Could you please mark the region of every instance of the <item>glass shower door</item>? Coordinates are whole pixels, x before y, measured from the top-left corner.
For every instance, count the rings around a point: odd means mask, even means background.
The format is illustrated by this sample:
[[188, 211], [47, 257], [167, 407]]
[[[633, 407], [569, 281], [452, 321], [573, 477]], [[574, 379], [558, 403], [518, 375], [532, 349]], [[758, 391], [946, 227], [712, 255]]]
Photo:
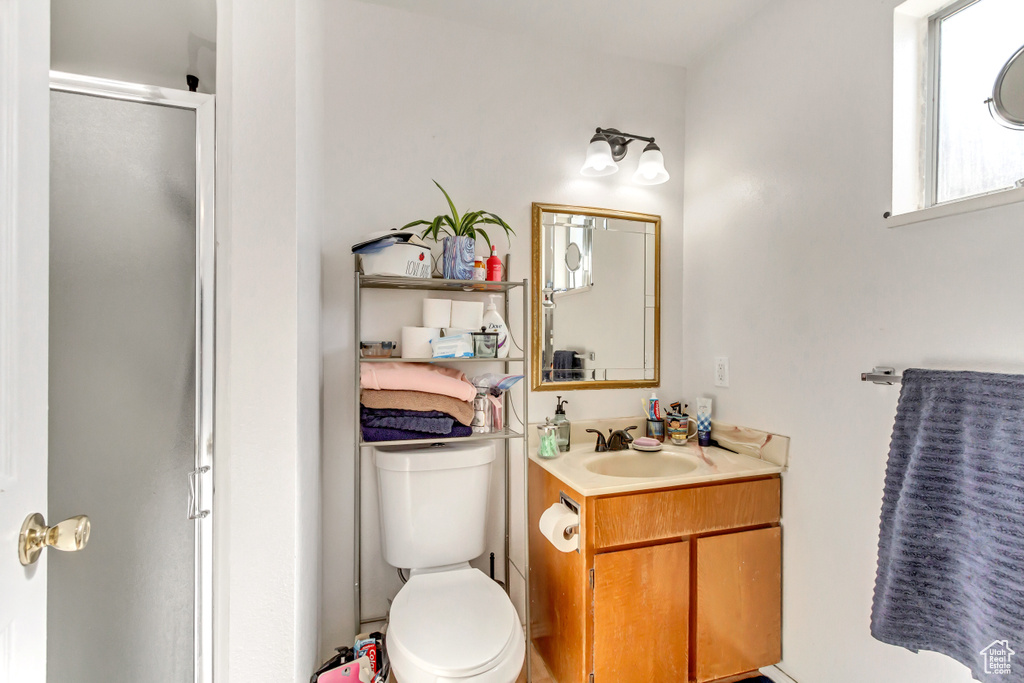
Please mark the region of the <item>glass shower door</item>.
[[48, 619], [48, 680], [84, 683], [142, 682], [183, 683], [195, 681], [197, 523], [187, 515], [189, 473], [196, 467], [197, 421], [197, 178], [196, 111], [54, 90], [51, 94], [51, 131], [49, 520], [85, 513], [93, 520], [89, 546], [74, 558], [55, 553], [49, 556]]

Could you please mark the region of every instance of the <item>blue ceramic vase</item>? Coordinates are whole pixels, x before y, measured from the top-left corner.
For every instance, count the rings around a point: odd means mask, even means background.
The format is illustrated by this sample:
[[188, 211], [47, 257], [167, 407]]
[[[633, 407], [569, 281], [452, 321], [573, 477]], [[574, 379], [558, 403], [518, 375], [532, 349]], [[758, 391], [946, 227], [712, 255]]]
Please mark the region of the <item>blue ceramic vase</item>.
[[475, 239], [467, 236], [446, 236], [443, 242], [443, 275], [445, 279], [472, 280], [475, 257]]

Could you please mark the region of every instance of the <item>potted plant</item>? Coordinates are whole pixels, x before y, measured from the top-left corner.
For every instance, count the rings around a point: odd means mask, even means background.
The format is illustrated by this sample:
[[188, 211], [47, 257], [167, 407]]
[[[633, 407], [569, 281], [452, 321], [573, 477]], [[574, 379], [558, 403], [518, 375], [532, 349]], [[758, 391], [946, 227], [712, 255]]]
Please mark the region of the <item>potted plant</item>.
[[485, 211], [473, 211], [460, 215], [449, 195], [436, 180], [434, 182], [444, 195], [450, 209], [450, 214], [441, 214], [430, 220], [419, 220], [408, 223], [402, 229], [423, 225], [429, 226], [423, 230], [421, 237], [425, 238], [429, 237], [437, 243], [443, 234], [443, 276], [447, 279], [472, 280], [475, 255], [475, 243], [477, 235], [481, 236], [490, 248], [491, 242], [487, 233], [480, 225], [495, 225], [504, 230], [507, 240], [509, 235], [515, 235], [514, 231], [503, 219], [492, 213]]

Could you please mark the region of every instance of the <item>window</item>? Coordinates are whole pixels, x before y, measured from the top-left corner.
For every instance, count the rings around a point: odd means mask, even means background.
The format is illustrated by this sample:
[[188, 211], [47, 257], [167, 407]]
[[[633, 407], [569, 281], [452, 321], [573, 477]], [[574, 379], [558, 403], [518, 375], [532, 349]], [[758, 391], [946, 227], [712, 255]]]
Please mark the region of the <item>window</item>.
[[894, 13], [893, 146], [893, 214], [953, 212], [1024, 199], [1024, 189], [1015, 189], [1024, 177], [1024, 132], [1003, 127], [991, 117], [986, 101], [991, 97], [994, 84], [1003, 65], [1024, 45], [1024, 0], [906, 0]]
[[1024, 45], [1024, 2], [1020, 0], [965, 0], [937, 13], [930, 19], [929, 40], [932, 45], [930, 66], [932, 95], [930, 99], [932, 127], [930, 145], [933, 149], [928, 205], [933, 205], [1013, 187], [1024, 175], [1024, 133], [1003, 127], [992, 118], [985, 103], [992, 93], [993, 84], [1006, 61]]

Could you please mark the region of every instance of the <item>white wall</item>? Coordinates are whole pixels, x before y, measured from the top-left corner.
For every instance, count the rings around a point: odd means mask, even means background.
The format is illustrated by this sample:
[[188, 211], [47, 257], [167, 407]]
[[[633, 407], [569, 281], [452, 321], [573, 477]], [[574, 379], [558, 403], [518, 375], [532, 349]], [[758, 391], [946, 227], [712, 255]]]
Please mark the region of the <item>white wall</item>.
[[[892, 0], [852, 6], [841, 0], [776, 0], [688, 73], [683, 323], [683, 381], [689, 392], [714, 396], [716, 418], [791, 435], [791, 469], [784, 479], [784, 669], [799, 683], [965, 683], [972, 679], [965, 668], [940, 655], [913, 653], [874, 641], [869, 632], [882, 484], [898, 388], [861, 384], [858, 373], [881, 365], [1022, 371], [1024, 280], [1019, 258], [1024, 249], [1024, 204], [889, 230], [882, 219], [891, 198]], [[731, 387], [713, 387], [713, 356], [730, 356]]]
[[[659, 214], [663, 216], [664, 305], [675, 306], [683, 277], [673, 266], [682, 248], [683, 69], [588, 53], [576, 35], [561, 43], [541, 43], [348, 0], [329, 3], [325, 22], [328, 37], [326, 81], [327, 218], [324, 237], [324, 559], [323, 650], [345, 642], [352, 635], [352, 541], [351, 482], [354, 396], [351, 245], [366, 233], [441, 213], [447, 207], [431, 178], [445, 186], [460, 209], [487, 209], [505, 218], [519, 233], [511, 246], [513, 279], [529, 278], [531, 201], [574, 204]], [[657, 137], [673, 177], [669, 183], [651, 188], [632, 185], [629, 179], [639, 152], [631, 152], [618, 175], [592, 180], [579, 175], [586, 145], [598, 125]], [[638, 414], [640, 391], [590, 391], [569, 393], [569, 419]], [[680, 316], [666, 315], [663, 324], [662, 380], [671, 397], [678, 393]], [[384, 302], [365, 318], [399, 329], [399, 315], [419, 316], [414, 307]], [[554, 414], [554, 393], [531, 396], [531, 419]], [[376, 533], [364, 538], [364, 547], [377, 545]], [[511, 327], [519, 331], [520, 320], [513, 316]]]
[[319, 263], [322, 192], [320, 69], [322, 44], [321, 0], [262, 3], [221, 1], [218, 5], [220, 90], [218, 96], [217, 232], [218, 236], [217, 423], [215, 468], [216, 620], [215, 659], [218, 681], [306, 681], [316, 664], [318, 640], [319, 572], [319, 394], [320, 390]]
[[186, 73], [200, 77], [200, 92], [216, 92], [216, 0], [179, 0], [173, 3], [162, 0], [51, 0], [51, 68], [79, 74], [187, 90]]

